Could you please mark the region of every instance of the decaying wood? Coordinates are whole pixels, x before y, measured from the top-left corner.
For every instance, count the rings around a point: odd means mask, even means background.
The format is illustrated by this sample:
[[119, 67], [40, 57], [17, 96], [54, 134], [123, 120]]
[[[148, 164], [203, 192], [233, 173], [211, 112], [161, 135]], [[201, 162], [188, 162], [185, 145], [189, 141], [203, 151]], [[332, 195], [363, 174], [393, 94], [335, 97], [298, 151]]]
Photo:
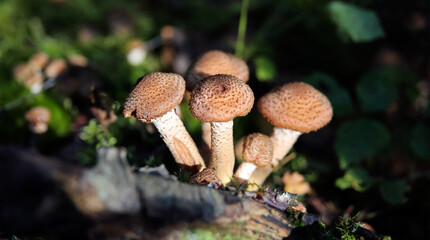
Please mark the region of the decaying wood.
[[9, 152], [15, 160], [34, 166], [59, 185], [67, 194], [78, 210], [85, 218], [90, 220], [89, 229], [89, 238], [97, 239], [183, 239], [186, 234], [196, 230], [210, 231], [214, 234], [227, 234], [235, 238], [245, 237], [251, 239], [281, 239], [289, 235], [293, 227], [286, 219], [285, 213], [265, 204], [256, 201], [251, 198], [240, 196], [231, 191], [211, 189], [207, 187], [180, 182], [168, 176], [161, 171], [137, 173], [133, 173], [127, 163], [125, 150], [113, 148], [101, 148], [98, 153], [98, 164], [93, 168], [85, 169], [69, 166], [57, 160], [47, 158], [24, 152]]

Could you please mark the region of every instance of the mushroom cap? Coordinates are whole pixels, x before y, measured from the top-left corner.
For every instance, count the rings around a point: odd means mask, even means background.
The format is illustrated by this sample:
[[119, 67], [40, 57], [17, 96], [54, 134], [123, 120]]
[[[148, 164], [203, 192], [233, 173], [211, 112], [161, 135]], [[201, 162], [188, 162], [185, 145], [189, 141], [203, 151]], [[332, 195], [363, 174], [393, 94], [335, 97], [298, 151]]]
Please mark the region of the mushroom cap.
[[51, 121], [51, 116], [50, 112], [47, 108], [38, 106], [40, 107], [34, 107], [28, 111], [27, 112], [25, 115], [25, 119], [31, 123], [34, 122], [38, 122], [49, 123], [50, 119]]
[[192, 115], [199, 120], [203, 122], [227, 122], [238, 116], [246, 116], [250, 111], [254, 102], [254, 96], [250, 87], [235, 76], [221, 74], [208, 77], [197, 83], [191, 94], [189, 105]]
[[49, 56], [46, 54], [42, 52], [40, 52], [32, 56], [28, 63], [28, 65], [32, 68], [30, 69], [36, 70], [40, 70], [44, 68], [48, 63], [49, 59]]
[[67, 64], [65, 60], [63, 59], [56, 59], [52, 61], [51, 61], [47, 67], [45, 69], [45, 75], [49, 78], [53, 78], [57, 77], [64, 72], [67, 68]]
[[179, 74], [170, 73], [152, 72], [140, 78], [127, 98], [123, 106], [124, 108], [123, 114], [125, 118], [132, 116], [147, 123], [151, 122], [152, 119], [160, 117], [172, 110], [175, 106], [181, 102], [185, 93], [185, 81]]
[[258, 102], [258, 109], [263, 116], [273, 125], [280, 128], [285, 128], [303, 133], [307, 133], [311, 131], [315, 131], [321, 128], [330, 122], [333, 116], [333, 112], [331, 104], [327, 97], [310, 85], [303, 82], [292, 82], [275, 89], [262, 97]]
[[264, 134], [258, 133], [253, 133], [246, 136], [243, 142], [243, 150], [242, 155], [243, 159], [247, 162], [252, 163], [259, 167], [263, 167], [268, 165], [271, 163], [273, 155], [273, 144], [270, 138]]
[[219, 74], [223, 74], [232, 75], [238, 78], [244, 82], [247, 82], [249, 79], [249, 69], [245, 61], [237, 57], [232, 54], [227, 53], [217, 50], [213, 50], [207, 52], [200, 57], [190, 70], [187, 79], [187, 90], [191, 91], [196, 83], [209, 76]]

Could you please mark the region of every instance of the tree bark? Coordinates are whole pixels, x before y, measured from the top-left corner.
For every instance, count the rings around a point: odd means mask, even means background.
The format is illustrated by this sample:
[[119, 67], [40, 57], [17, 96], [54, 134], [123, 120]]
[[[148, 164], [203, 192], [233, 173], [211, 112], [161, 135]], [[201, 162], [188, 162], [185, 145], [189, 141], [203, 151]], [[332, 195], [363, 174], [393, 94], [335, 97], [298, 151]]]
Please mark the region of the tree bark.
[[[215, 240], [229, 235], [232, 239], [281, 239], [288, 236], [293, 228], [291, 224], [286, 218], [285, 213], [251, 198], [240, 195], [233, 191], [212, 189], [205, 186], [194, 185], [177, 181], [165, 171], [151, 169], [142, 173], [133, 173], [126, 160], [125, 150], [113, 148], [99, 148], [97, 165], [89, 169], [70, 166], [57, 159], [49, 159], [33, 153], [1, 148], [0, 156], [7, 156], [15, 162], [20, 162], [32, 169], [36, 169], [42, 179], [49, 178], [65, 192], [83, 219], [89, 220], [86, 236], [90, 239], [186, 239], [199, 234], [212, 235]], [[55, 214], [62, 214], [56, 209], [48, 212]], [[8, 225], [19, 224], [19, 220]], [[54, 226], [47, 224], [46, 229]], [[8, 232], [8, 228], [0, 230]], [[2, 164], [0, 160], [0, 170]], [[13, 181], [8, 182], [13, 185]]]

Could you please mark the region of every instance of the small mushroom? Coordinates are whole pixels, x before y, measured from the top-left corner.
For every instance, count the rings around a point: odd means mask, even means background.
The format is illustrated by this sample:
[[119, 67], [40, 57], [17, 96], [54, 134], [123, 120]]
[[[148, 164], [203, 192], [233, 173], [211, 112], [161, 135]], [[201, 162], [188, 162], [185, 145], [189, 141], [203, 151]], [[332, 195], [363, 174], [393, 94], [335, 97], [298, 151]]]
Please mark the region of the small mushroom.
[[185, 81], [179, 74], [154, 72], [146, 75], [139, 79], [133, 90], [128, 96], [124, 104], [124, 109], [123, 113], [124, 117], [134, 117], [146, 123], [153, 123], [160, 133], [163, 139], [170, 150], [177, 163], [190, 170], [202, 170], [205, 166], [204, 162], [193, 140], [185, 128], [182, 122], [174, 110], [175, 106], [181, 102], [185, 93]]
[[[200, 57], [195, 63], [189, 71], [187, 78], [187, 90], [191, 91], [198, 82], [207, 77], [218, 74], [225, 74], [234, 76], [246, 83], [249, 79], [249, 69], [245, 61], [229, 53], [227, 53], [217, 50], [213, 50], [207, 52]], [[210, 126], [206, 123], [202, 123], [202, 138], [209, 148], [211, 145]]]
[[67, 68], [67, 64], [65, 60], [63, 59], [58, 59], [51, 61], [45, 70], [45, 75], [49, 78], [55, 78], [57, 77], [64, 72]]
[[147, 55], [148, 51], [148, 50], [143, 41], [135, 39], [128, 42], [126, 46], [127, 56], [127, 60], [130, 65], [136, 66], [142, 63], [145, 59]]
[[236, 159], [243, 159], [242, 154], [243, 156], [243, 144], [245, 137], [241, 137], [235, 144], [235, 155]]
[[72, 65], [79, 67], [87, 67], [88, 65], [88, 60], [85, 56], [77, 54], [73, 54], [68, 56], [68, 62]]
[[242, 153], [243, 161], [238, 168], [235, 173], [234, 177], [240, 182], [246, 182], [257, 167], [263, 167], [268, 165], [271, 163], [273, 156], [273, 144], [270, 138], [264, 134], [258, 133], [254, 133], [249, 135], [244, 139], [243, 144], [243, 151]]
[[270, 137], [274, 145], [274, 153], [271, 165], [261, 168], [257, 168], [252, 175], [249, 182], [261, 185], [292, 147], [302, 133], [306, 133], [317, 130], [325, 126], [331, 121], [333, 113], [332, 107], [330, 102], [325, 95], [314, 88], [310, 85], [303, 82], [295, 82], [285, 84], [281, 87], [275, 89], [262, 97], [258, 102], [258, 110], [274, 127], [273, 131]]
[[25, 83], [26, 87], [30, 89], [31, 93], [36, 94], [42, 91], [43, 87], [44, 79], [44, 75], [39, 72], [35, 72], [32, 76], [25, 80], [24, 85]]
[[42, 52], [40, 52], [31, 57], [31, 58], [28, 62], [29, 67], [33, 70], [31, 71], [37, 71], [39, 72], [48, 64], [49, 60], [49, 56], [46, 54]]
[[51, 116], [50, 112], [47, 108], [43, 107], [34, 107], [28, 111], [25, 115], [25, 119], [29, 122], [29, 127], [31, 131], [37, 134], [41, 134], [46, 132], [48, 128], [48, 124], [51, 120]]
[[236, 77], [229, 75], [213, 75], [197, 83], [191, 94], [189, 105], [191, 114], [198, 120], [211, 124], [211, 157], [209, 167], [215, 169], [215, 173], [222, 182], [224, 184], [228, 183], [233, 174], [235, 158], [233, 140], [233, 119], [238, 116], [246, 116], [250, 111], [254, 102], [254, 96], [250, 87], [245, 83]]
[[198, 82], [205, 78], [213, 75], [222, 74], [231, 75], [236, 77], [246, 83], [249, 79], [249, 69], [245, 61], [237, 57], [232, 54], [223, 52], [218, 50], [213, 50], [207, 52], [200, 57], [195, 63], [190, 70], [188, 74], [187, 81], [187, 90], [191, 91]]
[[215, 174], [215, 173], [214, 169], [210, 168], [205, 168], [205, 169], [198, 173], [190, 177], [190, 183], [195, 184], [203, 185], [207, 185], [212, 183], [215, 187], [216, 188], [218, 188], [222, 186], [222, 184], [218, 177]]
[[17, 81], [22, 83], [26, 82], [24, 81], [33, 75], [31, 69], [27, 63], [19, 63], [19, 64], [15, 66], [13, 70], [13, 74]]

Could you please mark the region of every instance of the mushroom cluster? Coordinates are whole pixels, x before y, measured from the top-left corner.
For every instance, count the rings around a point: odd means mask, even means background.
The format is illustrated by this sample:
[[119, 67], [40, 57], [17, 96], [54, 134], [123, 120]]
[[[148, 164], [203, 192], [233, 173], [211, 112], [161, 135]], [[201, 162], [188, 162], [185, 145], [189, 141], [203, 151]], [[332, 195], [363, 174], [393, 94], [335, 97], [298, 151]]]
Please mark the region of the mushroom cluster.
[[51, 61], [50, 60], [48, 55], [42, 52], [34, 54], [26, 63], [21, 63], [17, 65], [14, 69], [14, 75], [17, 81], [25, 85], [34, 94], [38, 93], [42, 91], [45, 78], [56, 78], [66, 70], [67, 64], [65, 60], [61, 59], [55, 59]]
[[[271, 137], [258, 133], [250, 134], [243, 140], [243, 162], [234, 174], [235, 157], [233, 137], [233, 121], [235, 117], [246, 116], [252, 109], [254, 102], [254, 93], [246, 83], [250, 77], [248, 67], [244, 61], [232, 55], [219, 51], [209, 51], [196, 62], [189, 71], [187, 77], [187, 83], [180, 75], [172, 73], [150, 73], [140, 78], [125, 101], [123, 113], [124, 117], [133, 117], [146, 123], [154, 123], [164, 141], [178, 164], [191, 171], [200, 172], [207, 168], [224, 184], [228, 184], [234, 176], [239, 182], [246, 182], [261, 185], [292, 147], [301, 134], [315, 131], [329, 123], [333, 114], [330, 102], [323, 94], [308, 84], [301, 82], [287, 83], [263, 96], [258, 102], [258, 110], [274, 127]], [[189, 102], [190, 113], [197, 119], [206, 124], [210, 130], [210, 141], [206, 141], [210, 148], [211, 152], [209, 163], [205, 163], [196, 145], [185, 128], [180, 118], [174, 110], [176, 106], [182, 102], [186, 89], [191, 91]]]

